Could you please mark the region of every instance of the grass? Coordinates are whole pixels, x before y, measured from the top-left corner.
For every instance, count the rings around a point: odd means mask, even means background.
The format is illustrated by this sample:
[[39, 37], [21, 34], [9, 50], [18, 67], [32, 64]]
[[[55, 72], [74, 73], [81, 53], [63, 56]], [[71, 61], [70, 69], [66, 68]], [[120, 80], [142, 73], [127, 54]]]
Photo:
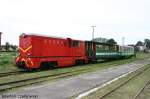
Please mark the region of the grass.
[[15, 52], [0, 52], [0, 72], [12, 70], [17, 70], [17, 68], [15, 66], [15, 58], [17, 55], [17, 53]]
[[[105, 97], [103, 98], [106, 99], [133, 99], [136, 94], [138, 93], [141, 88], [143, 88], [146, 83], [150, 78], [149, 79], [150, 75], [150, 68], [148, 68], [145, 72], [134, 78], [124, 85], [118, 89], [116, 90], [112, 93]], [[93, 93], [92, 93], [89, 95], [83, 98], [86, 99], [99, 99], [104, 95], [114, 89], [118, 87], [116, 86], [118, 86], [125, 82], [131, 78], [138, 73], [142, 71], [142, 69], [139, 70], [136, 70], [138, 71], [132, 73], [125, 77], [121, 78], [118, 80], [104, 87]], [[149, 67], [150, 67], [150, 63], [149, 65], [146, 65], [143, 69]]]

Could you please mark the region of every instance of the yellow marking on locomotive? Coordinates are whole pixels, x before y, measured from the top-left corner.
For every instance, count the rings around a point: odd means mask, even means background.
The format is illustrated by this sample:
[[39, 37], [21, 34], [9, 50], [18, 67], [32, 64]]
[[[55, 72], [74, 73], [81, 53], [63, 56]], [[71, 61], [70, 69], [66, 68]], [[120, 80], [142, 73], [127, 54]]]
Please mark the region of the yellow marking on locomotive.
[[27, 61], [23, 58], [20, 60], [25, 61]]
[[34, 65], [31, 59], [29, 57], [28, 60], [30, 60], [32, 67]]
[[30, 46], [25, 49], [24, 49], [20, 47], [19, 48], [21, 51], [25, 53], [26, 52], [32, 48], [32, 45], [30, 45]]
[[[30, 58], [24, 59], [26, 58], [22, 58], [21, 61], [24, 61], [27, 67], [30, 67], [30, 64], [31, 63], [32, 67], [34, 65], [32, 60]], [[30, 63], [29, 63], [27, 62], [31, 62]]]

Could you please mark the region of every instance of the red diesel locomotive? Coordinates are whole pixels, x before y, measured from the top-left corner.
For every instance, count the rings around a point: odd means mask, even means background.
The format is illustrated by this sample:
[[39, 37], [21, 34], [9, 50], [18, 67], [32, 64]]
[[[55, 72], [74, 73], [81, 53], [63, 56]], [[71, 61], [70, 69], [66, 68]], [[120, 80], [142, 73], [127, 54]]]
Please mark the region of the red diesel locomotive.
[[91, 60], [94, 60], [95, 56], [95, 51], [96, 49], [95, 44], [89, 41], [74, 40], [70, 38], [65, 38], [67, 39], [62, 38], [45, 36], [41, 35], [31, 34], [27, 34], [23, 33], [25, 34], [20, 35], [19, 40], [19, 55], [16, 59], [16, 66], [20, 68], [23, 68], [29, 70], [38, 68], [53, 67], [57, 66], [58, 67], [62, 67], [71, 66], [80, 63], [87, 63]]

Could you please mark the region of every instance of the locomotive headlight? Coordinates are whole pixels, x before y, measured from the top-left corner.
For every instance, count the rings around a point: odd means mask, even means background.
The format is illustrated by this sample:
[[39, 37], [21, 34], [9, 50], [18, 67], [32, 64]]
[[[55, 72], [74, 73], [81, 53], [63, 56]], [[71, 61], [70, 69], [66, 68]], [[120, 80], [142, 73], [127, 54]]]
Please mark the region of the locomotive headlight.
[[29, 56], [31, 56], [31, 53], [26, 54]]
[[21, 56], [21, 53], [19, 53], [19, 56]]

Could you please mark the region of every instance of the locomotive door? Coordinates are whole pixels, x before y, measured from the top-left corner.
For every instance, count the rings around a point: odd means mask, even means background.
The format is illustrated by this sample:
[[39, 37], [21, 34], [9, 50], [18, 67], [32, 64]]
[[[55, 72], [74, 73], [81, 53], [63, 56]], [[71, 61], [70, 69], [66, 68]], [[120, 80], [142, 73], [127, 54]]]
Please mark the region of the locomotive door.
[[72, 43], [72, 39], [71, 38], [67, 38], [67, 41], [68, 45], [67, 43], [68, 49], [68, 54], [69, 56], [73, 56], [73, 52]]

